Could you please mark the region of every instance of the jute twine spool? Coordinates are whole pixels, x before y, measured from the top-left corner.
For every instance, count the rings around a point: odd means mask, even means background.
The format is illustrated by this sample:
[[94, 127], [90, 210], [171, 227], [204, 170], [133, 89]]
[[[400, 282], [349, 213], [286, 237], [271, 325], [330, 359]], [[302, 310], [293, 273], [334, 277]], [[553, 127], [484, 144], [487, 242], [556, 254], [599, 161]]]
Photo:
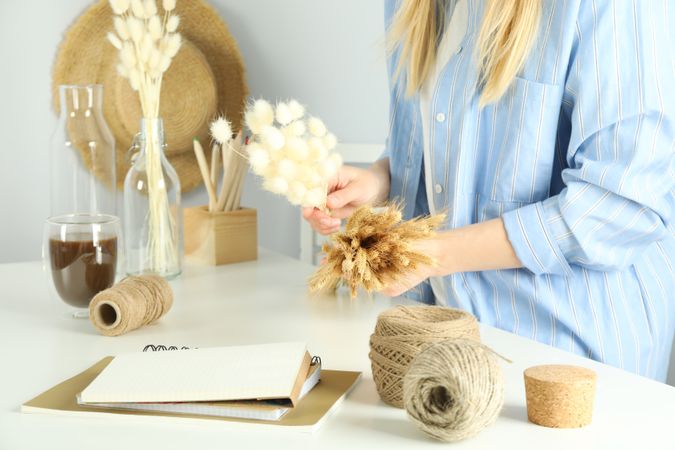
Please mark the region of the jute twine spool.
[[418, 355], [411, 364], [404, 378], [404, 405], [410, 419], [424, 432], [434, 438], [447, 442], [463, 440], [475, 435], [496, 420], [503, 405], [503, 395], [504, 385], [501, 370], [497, 361], [498, 355], [479, 342], [468, 339], [453, 339], [434, 344]]
[[155, 321], [168, 312], [173, 303], [173, 295], [170, 285], [161, 277], [153, 275], [145, 275], [141, 276], [130, 276], [114, 286], [99, 293], [92, 300], [89, 306], [90, 320], [100, 333], [107, 336], [117, 336], [128, 332]]
[[542, 365], [526, 369], [524, 373], [528, 418], [532, 422], [543, 426], [557, 428], [575, 428], [584, 426], [591, 423], [596, 386], [596, 375], [594, 371], [580, 367], [565, 365]]
[[380, 398], [386, 403], [399, 408], [403, 408], [403, 378], [412, 360], [423, 350], [432, 344], [452, 338], [464, 338], [480, 341], [477, 319], [470, 314], [457, 309], [434, 306], [397, 306], [380, 314], [374, 332], [370, 338], [370, 359], [373, 376]]

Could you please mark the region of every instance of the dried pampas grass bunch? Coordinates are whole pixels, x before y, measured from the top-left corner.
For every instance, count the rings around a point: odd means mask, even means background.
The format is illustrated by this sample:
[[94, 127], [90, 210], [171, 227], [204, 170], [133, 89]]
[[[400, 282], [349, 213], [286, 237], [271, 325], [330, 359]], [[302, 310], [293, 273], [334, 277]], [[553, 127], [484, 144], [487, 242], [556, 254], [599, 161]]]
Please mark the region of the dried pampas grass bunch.
[[[113, 13], [113, 31], [108, 32], [107, 39], [119, 52], [118, 74], [129, 81], [131, 88], [138, 92], [143, 118], [150, 123], [154, 124], [158, 123], [160, 107], [160, 95], [163, 76], [181, 47], [182, 39], [177, 30], [180, 22], [179, 16], [175, 15], [176, 0], [162, 0], [163, 12], [159, 12], [155, 0], [108, 0]], [[179, 234], [176, 223], [170, 209], [164, 176], [162, 170], [160, 140], [151, 125], [145, 138], [146, 144], [146, 168], [148, 199], [148, 242], [146, 250], [149, 268], [156, 273], [163, 273], [179, 265], [180, 256], [179, 247]]]
[[319, 118], [311, 117], [305, 120], [305, 107], [295, 100], [277, 103], [275, 107], [263, 99], [258, 99], [248, 108], [245, 114], [246, 124], [252, 133], [252, 141], [247, 147], [249, 163], [254, 173], [262, 177], [264, 189], [286, 197], [292, 204], [307, 207], [314, 207], [325, 210], [328, 182], [331, 177], [336, 174], [342, 163], [341, 155], [333, 151], [337, 144], [336, 138]]
[[445, 215], [441, 214], [402, 221], [402, 213], [400, 205], [390, 204], [379, 212], [368, 206], [362, 206], [348, 219], [345, 231], [333, 234], [329, 243], [324, 244], [323, 250], [326, 255], [324, 263], [309, 280], [310, 291], [315, 293], [335, 290], [340, 281], [349, 286], [352, 298], [356, 296], [357, 289], [361, 287], [368, 292], [378, 291], [387, 287], [409, 272], [423, 265], [433, 266], [436, 262], [432, 258], [415, 250], [413, 245], [415, 241], [433, 236], [436, 230], [444, 221]]
[[159, 13], [155, 0], [108, 0], [114, 14], [113, 21], [114, 31], [108, 32], [107, 37], [109, 41], [119, 52], [118, 74], [128, 80], [132, 89], [138, 91], [144, 118], [157, 118], [159, 113], [159, 101], [163, 75], [168, 69], [182, 44], [182, 38], [177, 30], [180, 22], [180, 17], [173, 13], [176, 5], [176, 0], [166, 0], [162, 1], [163, 13]]

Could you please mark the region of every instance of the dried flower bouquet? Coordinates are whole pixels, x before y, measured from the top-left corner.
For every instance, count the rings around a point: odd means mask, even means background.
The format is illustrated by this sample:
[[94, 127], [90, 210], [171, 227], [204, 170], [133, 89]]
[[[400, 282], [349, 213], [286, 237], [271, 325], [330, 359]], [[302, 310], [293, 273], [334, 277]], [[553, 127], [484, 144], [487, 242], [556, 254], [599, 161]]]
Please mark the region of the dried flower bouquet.
[[337, 143], [336, 137], [328, 131], [323, 121], [316, 117], [310, 117], [305, 120], [305, 108], [295, 100], [277, 103], [275, 107], [265, 100], [259, 99], [248, 108], [245, 114], [246, 124], [253, 134], [252, 141], [247, 147], [248, 160], [254, 173], [262, 177], [264, 189], [285, 196], [291, 204], [325, 209], [328, 183], [329, 179], [336, 173], [342, 164], [342, 158], [334, 149]]
[[[160, 97], [163, 75], [168, 69], [181, 46], [181, 36], [177, 31], [180, 21], [180, 17], [173, 13], [177, 0], [162, 0], [163, 13], [159, 13], [155, 0], [109, 0], [114, 14], [113, 20], [114, 30], [108, 33], [108, 40], [119, 52], [118, 74], [128, 80], [132, 89], [138, 92], [143, 118], [150, 122], [159, 120]], [[148, 240], [146, 252], [146, 267], [154, 273], [165, 273], [168, 268], [176, 266], [179, 258], [178, 241], [175, 221], [171, 213], [160, 160], [161, 150], [157, 136], [147, 135], [146, 140], [146, 169], [149, 207], [148, 212]], [[152, 126], [147, 129], [152, 135], [157, 128]]]
[[444, 214], [422, 217], [407, 221], [402, 221], [402, 212], [399, 205], [389, 204], [380, 212], [368, 206], [362, 206], [348, 219], [345, 230], [331, 235], [329, 243], [324, 244], [325, 261], [309, 280], [310, 291], [314, 293], [334, 291], [341, 281], [348, 285], [352, 297], [356, 296], [358, 288], [362, 288], [369, 292], [382, 290], [399, 279], [407, 273], [423, 265], [434, 265], [436, 261], [415, 249], [414, 244], [418, 240], [432, 237], [445, 219]]

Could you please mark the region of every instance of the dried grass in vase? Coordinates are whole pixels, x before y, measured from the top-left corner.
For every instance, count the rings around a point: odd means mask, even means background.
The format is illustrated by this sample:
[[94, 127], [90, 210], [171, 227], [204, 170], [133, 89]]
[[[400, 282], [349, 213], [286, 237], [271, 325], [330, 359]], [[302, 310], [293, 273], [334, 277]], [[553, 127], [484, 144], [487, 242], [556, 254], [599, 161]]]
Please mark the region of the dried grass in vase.
[[[129, 81], [131, 88], [138, 93], [143, 119], [149, 123], [156, 125], [159, 121], [160, 96], [163, 77], [182, 45], [182, 37], [178, 30], [180, 19], [174, 12], [177, 0], [161, 0], [163, 11], [159, 11], [155, 0], [109, 0], [113, 15], [114, 31], [108, 32], [107, 39], [119, 52], [118, 74]], [[162, 139], [156, 136], [156, 127], [150, 125], [146, 139], [146, 166], [148, 206], [147, 219], [147, 248], [145, 249], [148, 269], [155, 273], [163, 274], [169, 272], [180, 264], [179, 245], [179, 229], [171, 212], [162, 168], [160, 143]]]
[[358, 288], [363, 288], [369, 293], [382, 290], [417, 268], [424, 265], [433, 265], [437, 262], [429, 256], [415, 250], [414, 245], [415, 241], [432, 237], [445, 218], [444, 214], [416, 218], [408, 221], [402, 221], [401, 206], [394, 204], [388, 204], [383, 211], [378, 212], [367, 206], [360, 207], [348, 220], [345, 231], [333, 234], [330, 243], [324, 244], [325, 261], [309, 280], [309, 288], [312, 293], [334, 291], [341, 281], [348, 286], [352, 297], [356, 296]]

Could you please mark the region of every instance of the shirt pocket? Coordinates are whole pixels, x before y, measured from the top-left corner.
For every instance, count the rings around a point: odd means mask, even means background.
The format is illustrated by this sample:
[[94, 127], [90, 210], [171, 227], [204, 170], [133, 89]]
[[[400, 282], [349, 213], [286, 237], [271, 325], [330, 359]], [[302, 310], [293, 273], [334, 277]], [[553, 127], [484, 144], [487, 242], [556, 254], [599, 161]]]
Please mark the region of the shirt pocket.
[[485, 164], [486, 172], [481, 184], [480, 194], [496, 201], [533, 203], [548, 197], [552, 174], [562, 97], [562, 86], [538, 82], [516, 77], [503, 97], [495, 104], [489, 107], [495, 129], [490, 145], [494, 147], [490, 159]]

